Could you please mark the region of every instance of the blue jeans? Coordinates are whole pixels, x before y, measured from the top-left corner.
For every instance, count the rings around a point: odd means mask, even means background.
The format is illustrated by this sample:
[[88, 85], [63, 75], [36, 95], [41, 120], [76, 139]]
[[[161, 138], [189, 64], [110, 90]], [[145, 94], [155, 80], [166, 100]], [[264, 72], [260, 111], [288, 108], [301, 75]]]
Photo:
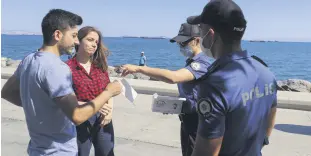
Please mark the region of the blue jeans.
[[[97, 114], [92, 117], [87, 121], [80, 125], [75, 128], [77, 128], [78, 146], [78, 155], [81, 156], [89, 156], [92, 144], [93, 144], [95, 152], [95, 156], [114, 156], [114, 133], [112, 120], [109, 124], [105, 125], [107, 126], [101, 127], [99, 125], [99, 115]], [[97, 127], [98, 129], [92, 132], [92, 128], [96, 128]]]

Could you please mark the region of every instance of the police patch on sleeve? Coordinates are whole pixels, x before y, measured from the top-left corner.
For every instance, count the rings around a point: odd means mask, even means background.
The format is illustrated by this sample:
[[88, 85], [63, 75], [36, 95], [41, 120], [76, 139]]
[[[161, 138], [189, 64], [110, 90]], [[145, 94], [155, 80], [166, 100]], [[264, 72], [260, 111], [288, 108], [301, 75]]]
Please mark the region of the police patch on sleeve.
[[192, 62], [191, 64], [191, 68], [196, 71], [200, 69], [200, 64], [197, 62]]
[[197, 105], [197, 110], [199, 114], [205, 117], [209, 117], [208, 116], [212, 111], [212, 104], [210, 100], [205, 99], [201, 99], [201, 101], [200, 99]]

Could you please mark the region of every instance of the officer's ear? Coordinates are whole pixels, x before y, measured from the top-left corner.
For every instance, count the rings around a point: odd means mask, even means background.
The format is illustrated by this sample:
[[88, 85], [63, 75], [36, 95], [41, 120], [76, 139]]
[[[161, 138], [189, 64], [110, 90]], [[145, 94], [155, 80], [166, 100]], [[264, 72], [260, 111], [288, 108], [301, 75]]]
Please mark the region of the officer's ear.
[[208, 36], [207, 37], [211, 38], [209, 39], [214, 39], [217, 34], [216, 33], [213, 28], [210, 28], [208, 34], [207, 33]]
[[194, 40], [194, 45], [196, 46], [200, 46], [200, 42], [201, 38], [199, 37], [195, 37]]

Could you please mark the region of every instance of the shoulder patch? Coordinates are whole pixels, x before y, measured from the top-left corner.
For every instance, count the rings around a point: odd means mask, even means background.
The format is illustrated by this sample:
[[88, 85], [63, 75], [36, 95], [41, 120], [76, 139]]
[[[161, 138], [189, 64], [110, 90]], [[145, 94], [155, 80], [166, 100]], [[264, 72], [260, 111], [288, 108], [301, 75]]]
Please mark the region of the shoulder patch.
[[212, 104], [210, 100], [206, 99], [200, 99], [197, 104], [197, 112], [201, 115], [205, 117], [209, 117], [208, 116], [212, 111]]
[[191, 68], [196, 71], [200, 69], [201, 66], [200, 63], [196, 62], [192, 62], [191, 64]]

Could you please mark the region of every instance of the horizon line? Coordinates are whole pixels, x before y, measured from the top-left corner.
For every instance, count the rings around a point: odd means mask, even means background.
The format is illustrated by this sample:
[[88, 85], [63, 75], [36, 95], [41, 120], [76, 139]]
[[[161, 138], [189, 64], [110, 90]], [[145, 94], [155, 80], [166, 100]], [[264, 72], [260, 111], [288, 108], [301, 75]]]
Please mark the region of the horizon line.
[[[311, 39], [309, 40], [288, 40], [266, 39], [242, 39], [242, 41], [260, 42], [292, 42], [307, 43], [311, 43]], [[173, 37], [161, 36], [142, 36], [136, 35], [138, 36], [130, 35], [123, 35], [121, 36], [105, 36], [103, 37], [110, 38], [141, 38], [141, 39], [146, 38], [153, 39], [151, 38], [160, 39], [169, 39]], [[3, 34], [1, 30], [1, 35], [21, 36], [42, 36], [42, 34], [40, 33], [33, 33], [29, 32], [25, 33], [6, 33], [5, 31]]]

